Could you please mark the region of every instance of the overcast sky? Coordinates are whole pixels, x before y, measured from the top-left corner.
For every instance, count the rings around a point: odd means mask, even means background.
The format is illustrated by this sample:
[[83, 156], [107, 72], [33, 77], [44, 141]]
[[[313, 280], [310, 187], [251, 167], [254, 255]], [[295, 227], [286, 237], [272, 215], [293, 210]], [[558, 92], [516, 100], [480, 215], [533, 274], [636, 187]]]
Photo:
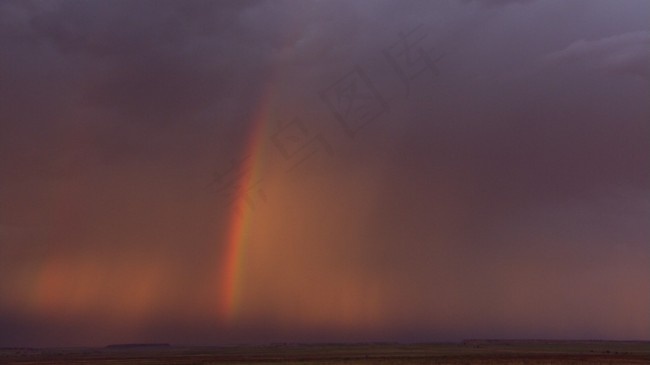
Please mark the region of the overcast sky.
[[450, 341], [471, 338], [650, 339], [650, 2], [645, 0], [249, 1], [115, 1], [0, 1], [0, 346], [60, 346], [136, 342], [204, 344], [304, 341]]

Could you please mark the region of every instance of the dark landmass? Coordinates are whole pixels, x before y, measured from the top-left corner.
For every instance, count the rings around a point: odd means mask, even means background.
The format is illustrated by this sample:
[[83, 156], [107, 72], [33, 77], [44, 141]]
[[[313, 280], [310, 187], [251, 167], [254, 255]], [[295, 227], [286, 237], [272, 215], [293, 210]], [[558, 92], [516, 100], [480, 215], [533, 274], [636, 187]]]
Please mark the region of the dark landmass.
[[145, 343], [139, 344], [112, 344], [105, 347], [108, 349], [150, 349], [163, 348], [167, 348], [171, 347], [171, 345], [166, 343]]
[[0, 363], [7, 364], [202, 364], [419, 364], [650, 364], [650, 341], [562, 341], [540, 340], [529, 341], [519, 340], [468, 340], [459, 343], [404, 344], [394, 343], [332, 344], [303, 344], [283, 343], [261, 346], [184, 347], [165, 344], [137, 344], [113, 345], [103, 348], [74, 348], [44, 349], [22, 348], [0, 348]]

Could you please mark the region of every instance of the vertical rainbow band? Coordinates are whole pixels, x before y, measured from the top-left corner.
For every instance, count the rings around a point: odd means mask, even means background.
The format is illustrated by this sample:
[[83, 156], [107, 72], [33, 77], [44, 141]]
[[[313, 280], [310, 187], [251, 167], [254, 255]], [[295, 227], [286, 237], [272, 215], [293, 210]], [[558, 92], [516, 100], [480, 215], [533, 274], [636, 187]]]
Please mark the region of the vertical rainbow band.
[[252, 220], [251, 208], [249, 200], [253, 185], [257, 183], [260, 178], [264, 157], [265, 136], [270, 112], [271, 96], [267, 88], [263, 93], [251, 120], [251, 128], [242, 153], [245, 158], [239, 168], [240, 179], [230, 213], [226, 241], [226, 248], [222, 258], [222, 267], [220, 271], [221, 290], [220, 311], [220, 318], [229, 322], [236, 317], [242, 290], [243, 280], [244, 252], [248, 241]]

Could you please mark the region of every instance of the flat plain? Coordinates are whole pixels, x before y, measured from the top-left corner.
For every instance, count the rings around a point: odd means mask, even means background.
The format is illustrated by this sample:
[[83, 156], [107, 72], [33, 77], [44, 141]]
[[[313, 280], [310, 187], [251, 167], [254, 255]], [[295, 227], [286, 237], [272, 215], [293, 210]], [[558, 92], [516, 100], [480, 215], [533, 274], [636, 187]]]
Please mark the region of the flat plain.
[[396, 343], [328, 344], [279, 344], [260, 346], [185, 347], [137, 346], [96, 348], [0, 348], [0, 364], [152, 364], [203, 364], [300, 364], [304, 365], [319, 364], [650, 364], [650, 342], [632, 341], [575, 341], [473, 340], [460, 343], [400, 344]]

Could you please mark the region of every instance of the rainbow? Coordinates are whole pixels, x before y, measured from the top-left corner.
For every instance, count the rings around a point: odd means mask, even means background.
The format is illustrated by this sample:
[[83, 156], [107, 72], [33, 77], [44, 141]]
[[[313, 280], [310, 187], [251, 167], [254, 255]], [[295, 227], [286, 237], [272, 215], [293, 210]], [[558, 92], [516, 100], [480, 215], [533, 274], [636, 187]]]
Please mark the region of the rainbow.
[[[267, 131], [272, 112], [271, 108], [273, 103], [274, 88], [283, 71], [275, 65], [269, 69], [268, 77], [261, 90], [261, 94], [252, 115], [250, 132], [240, 156], [247, 156], [239, 168], [240, 180], [234, 203], [230, 212], [225, 251], [219, 255], [221, 264], [219, 275], [221, 292], [219, 302], [220, 314], [219, 318], [226, 321], [232, 321], [237, 315], [243, 282], [242, 271], [246, 244], [248, 240], [248, 234], [251, 227], [252, 219], [249, 203], [249, 194], [253, 185], [260, 180], [264, 163], [264, 153]], [[302, 35], [300, 27], [293, 23], [291, 19], [287, 19], [288, 32], [285, 41], [286, 47], [292, 48]]]
[[246, 156], [239, 167], [240, 180], [230, 212], [226, 238], [226, 247], [222, 255], [222, 261], [220, 273], [221, 288], [220, 295], [220, 318], [226, 321], [230, 321], [236, 317], [242, 288], [242, 268], [244, 264], [244, 255], [252, 220], [251, 208], [249, 202], [251, 188], [261, 177], [263, 163], [266, 129], [270, 117], [271, 93], [267, 87], [263, 93], [251, 119], [251, 128], [244, 146], [242, 156]]

